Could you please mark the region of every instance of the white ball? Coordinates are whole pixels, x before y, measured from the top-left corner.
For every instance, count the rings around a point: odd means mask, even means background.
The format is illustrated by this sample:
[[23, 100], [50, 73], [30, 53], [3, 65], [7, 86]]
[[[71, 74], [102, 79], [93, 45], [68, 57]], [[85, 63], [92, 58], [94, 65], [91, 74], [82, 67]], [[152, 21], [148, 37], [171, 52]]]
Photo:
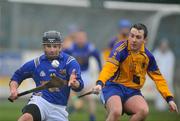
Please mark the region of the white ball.
[[53, 60], [51, 64], [53, 66], [51, 67], [57, 68], [59, 65], [59, 61], [57, 60]]

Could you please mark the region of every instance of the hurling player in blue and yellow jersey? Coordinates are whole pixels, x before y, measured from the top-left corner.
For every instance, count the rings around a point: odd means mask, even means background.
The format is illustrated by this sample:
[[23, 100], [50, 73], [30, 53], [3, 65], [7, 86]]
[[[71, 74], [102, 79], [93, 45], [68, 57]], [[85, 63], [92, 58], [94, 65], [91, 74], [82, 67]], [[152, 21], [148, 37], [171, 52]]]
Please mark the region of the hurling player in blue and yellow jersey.
[[146, 72], [153, 79], [155, 83], [158, 90], [169, 105], [170, 110], [178, 112], [178, 110], [173, 98], [173, 96], [169, 90], [165, 80], [159, 70], [154, 57], [149, 50], [145, 48], [144, 43], [147, 38], [147, 29], [145, 25], [141, 24], [136, 24], [131, 27], [129, 35], [128, 40], [122, 41], [116, 44], [111, 52], [111, 53], [100, 74], [98, 79], [97, 84], [93, 89], [98, 91], [102, 90], [101, 98], [106, 107], [108, 114], [106, 121], [117, 121], [122, 114], [124, 112], [131, 115], [130, 121], [143, 121], [147, 117], [149, 110], [148, 105], [146, 101], [142, 95], [140, 90], [144, 84]]

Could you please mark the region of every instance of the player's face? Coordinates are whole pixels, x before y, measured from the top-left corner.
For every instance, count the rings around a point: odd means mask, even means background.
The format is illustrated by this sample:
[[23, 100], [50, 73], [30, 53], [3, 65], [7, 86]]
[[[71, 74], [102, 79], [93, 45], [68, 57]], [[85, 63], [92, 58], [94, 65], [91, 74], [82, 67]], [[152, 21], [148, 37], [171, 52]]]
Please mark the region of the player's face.
[[144, 30], [139, 30], [135, 28], [132, 28], [130, 31], [128, 40], [130, 44], [130, 47], [132, 51], [136, 51], [140, 50], [141, 47], [144, 42], [145, 38], [144, 37]]
[[85, 32], [77, 32], [75, 36], [75, 41], [79, 46], [83, 46], [87, 41], [87, 36]]
[[46, 56], [50, 59], [54, 59], [58, 57], [59, 53], [61, 50], [61, 44], [44, 44], [44, 51]]

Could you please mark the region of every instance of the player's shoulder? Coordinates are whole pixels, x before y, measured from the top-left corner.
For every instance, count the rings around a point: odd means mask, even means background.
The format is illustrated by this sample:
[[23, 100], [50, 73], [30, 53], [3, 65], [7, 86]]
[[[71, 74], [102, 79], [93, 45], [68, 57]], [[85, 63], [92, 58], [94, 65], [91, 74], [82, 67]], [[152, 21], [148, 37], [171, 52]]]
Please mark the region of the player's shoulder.
[[43, 54], [38, 56], [37, 56], [26, 62], [26, 63], [30, 64], [34, 64], [36, 62], [34, 61], [39, 61], [39, 62], [44, 59], [45, 59], [45, 55]]
[[71, 55], [63, 51], [59, 53], [61, 54], [58, 56], [60, 56], [65, 60], [67, 60], [70, 56], [71, 58]]
[[27, 61], [28, 64], [33, 66], [36, 67], [41, 63], [41, 61], [45, 60], [46, 57], [45, 54], [42, 54], [42, 55], [35, 57], [31, 60], [28, 62]]
[[146, 48], [145, 49], [145, 53], [148, 57], [150, 60], [154, 60], [154, 56], [151, 52], [151, 51]]
[[33, 61], [37, 61], [41, 62], [42, 61], [46, 61], [47, 59], [46, 55], [45, 54], [41, 54], [41, 55], [34, 58]]
[[123, 40], [119, 42], [114, 45], [113, 50], [118, 51], [116, 52], [120, 52], [126, 49], [127, 47], [127, 40]]
[[145, 52], [148, 57], [152, 57], [153, 55], [150, 50], [149, 51], [146, 47], [145, 49]]
[[32, 68], [30, 69], [37, 67], [39, 64], [40, 62], [39, 59], [40, 61], [39, 57], [35, 57], [37, 58], [34, 58], [28, 61], [24, 62], [21, 66], [21, 68]]
[[29, 66], [34, 66], [35, 65], [34, 60], [35, 59], [32, 59], [24, 63], [24, 65]]
[[72, 56], [66, 53], [62, 52], [61, 53], [61, 57], [62, 55], [65, 61], [66, 65], [74, 61], [76, 61], [76, 59]]

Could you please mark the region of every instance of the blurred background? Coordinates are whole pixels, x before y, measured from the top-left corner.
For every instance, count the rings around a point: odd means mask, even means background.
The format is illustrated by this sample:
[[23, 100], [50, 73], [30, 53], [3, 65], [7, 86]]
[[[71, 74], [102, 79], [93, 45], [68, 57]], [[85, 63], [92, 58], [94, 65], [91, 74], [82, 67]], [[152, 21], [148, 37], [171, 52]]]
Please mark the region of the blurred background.
[[[12, 74], [18, 68], [25, 62], [42, 54], [42, 48], [41, 44], [42, 40], [42, 33], [48, 30], [56, 30], [61, 32], [64, 39], [75, 30], [78, 28], [82, 28], [87, 34], [88, 40], [93, 43], [102, 55], [102, 63], [103, 61], [103, 52], [109, 47], [109, 43], [112, 37], [118, 34], [118, 23], [122, 20], [127, 19], [131, 24], [138, 23], [144, 23], [148, 28], [149, 32], [147, 44], [146, 46], [157, 56], [156, 60], [158, 61], [158, 57], [162, 59], [158, 64], [162, 69], [163, 73], [168, 75], [164, 77], [169, 81], [168, 83], [171, 90], [174, 94], [179, 108], [180, 106], [180, 48], [179, 50], [180, 42], [180, 0], [103, 0], [0, 0], [0, 121], [15, 121], [21, 114], [21, 108], [26, 104], [28, 96], [13, 103], [8, 102], [7, 98], [9, 95], [9, 89], [8, 85]], [[156, 99], [161, 96], [158, 95], [152, 80], [147, 77], [145, 85], [142, 90], [145, 97], [148, 101], [150, 106], [150, 114], [147, 121], [180, 121], [180, 116], [175, 114], [170, 113], [166, 107], [168, 105], [162, 106]], [[81, 104], [80, 108], [70, 114], [70, 121], [88, 121], [85, 105]], [[104, 107], [97, 98], [97, 121], [101, 121], [105, 120], [106, 114]], [[32, 80], [27, 80], [19, 87], [19, 92], [33, 88], [34, 84]], [[129, 118], [125, 115], [122, 120], [125, 121]], [[167, 55], [163, 56], [167, 49], [169, 53]]]

